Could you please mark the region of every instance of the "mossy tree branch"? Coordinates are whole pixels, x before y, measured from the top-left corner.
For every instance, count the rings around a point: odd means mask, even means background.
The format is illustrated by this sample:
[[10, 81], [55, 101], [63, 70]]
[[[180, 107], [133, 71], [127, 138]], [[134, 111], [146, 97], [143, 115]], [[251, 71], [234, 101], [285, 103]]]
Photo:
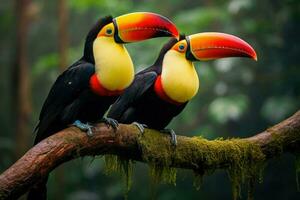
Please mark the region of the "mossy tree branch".
[[247, 170], [254, 170], [250, 166], [254, 163], [262, 162], [270, 158], [277, 156], [283, 152], [300, 153], [300, 110], [293, 116], [278, 124], [252, 137], [243, 139], [213, 140], [210, 141], [199, 137], [193, 137], [177, 136], [178, 144], [176, 148], [171, 146], [169, 136], [153, 130], [147, 130], [142, 137], [135, 126], [121, 124], [116, 132], [102, 124], [97, 125], [94, 131], [94, 136], [88, 137], [78, 129], [73, 127], [68, 128], [42, 141], [31, 149], [21, 158], [8, 169], [0, 175], [0, 199], [6, 199], [17, 198], [23, 194], [41, 178], [45, 176], [55, 168], [63, 163], [75, 158], [85, 156], [90, 156], [111, 154], [118, 155], [134, 160], [145, 162], [159, 166], [192, 169], [197, 172], [203, 173], [207, 170], [222, 168], [231, 169], [230, 173], [233, 175], [239, 171], [243, 171], [246, 166], [248, 166]]

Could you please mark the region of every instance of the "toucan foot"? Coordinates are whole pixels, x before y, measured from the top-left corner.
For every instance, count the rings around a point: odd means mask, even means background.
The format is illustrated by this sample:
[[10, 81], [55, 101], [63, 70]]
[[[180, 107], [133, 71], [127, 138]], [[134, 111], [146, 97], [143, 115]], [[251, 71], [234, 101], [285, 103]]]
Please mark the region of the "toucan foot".
[[164, 129], [162, 130], [161, 131], [161, 132], [170, 134], [171, 138], [171, 143], [174, 147], [177, 146], [177, 137], [175, 131], [172, 129]]
[[119, 124], [117, 120], [111, 118], [105, 117], [104, 117], [99, 121], [106, 124], [108, 128], [111, 127], [114, 129], [115, 132], [118, 128]]
[[82, 131], [86, 132], [86, 133], [89, 137], [93, 136], [93, 133], [92, 128], [94, 128], [93, 126], [88, 123], [83, 123], [79, 120], [76, 120], [72, 125], [78, 128]]
[[144, 134], [145, 130], [145, 128], [147, 128], [149, 127], [145, 124], [143, 124], [136, 122], [131, 123], [136, 126], [140, 131], [141, 134]]

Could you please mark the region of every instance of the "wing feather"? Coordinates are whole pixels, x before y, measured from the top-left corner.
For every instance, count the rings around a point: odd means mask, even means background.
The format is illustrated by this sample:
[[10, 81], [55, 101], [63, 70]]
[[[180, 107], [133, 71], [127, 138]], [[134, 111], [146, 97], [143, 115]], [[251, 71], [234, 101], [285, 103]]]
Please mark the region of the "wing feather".
[[122, 118], [122, 116], [126, 111], [133, 104], [142, 97], [145, 92], [151, 87], [156, 79], [157, 75], [158, 74], [154, 71], [148, 71], [146, 70], [141, 72], [136, 75], [134, 80], [130, 87], [128, 87], [125, 91], [111, 107], [111, 108], [108, 114], [108, 117], [118, 120]]
[[51, 130], [55, 130], [56, 124], [55, 124], [65, 108], [73, 103], [77, 98], [83, 90], [88, 89], [89, 85], [89, 80], [92, 75], [95, 71], [94, 65], [86, 62], [81, 62], [79, 61], [66, 70], [66, 71], [59, 76], [53, 85], [45, 101], [41, 110], [39, 118], [39, 122], [36, 128], [37, 135], [35, 142], [48, 136]]

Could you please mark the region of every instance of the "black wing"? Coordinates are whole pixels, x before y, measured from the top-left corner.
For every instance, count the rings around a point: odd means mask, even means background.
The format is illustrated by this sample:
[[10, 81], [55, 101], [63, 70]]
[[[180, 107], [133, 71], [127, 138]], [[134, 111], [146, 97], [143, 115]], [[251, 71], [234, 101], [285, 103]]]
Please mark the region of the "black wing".
[[49, 129], [54, 130], [56, 125], [54, 124], [57, 120], [57, 119], [62, 113], [65, 107], [71, 104], [79, 96], [81, 92], [89, 87], [89, 80], [92, 75], [95, 71], [94, 65], [86, 62], [79, 61], [72, 66], [59, 76], [52, 87], [44, 104], [41, 111], [39, 118], [39, 122], [36, 128], [37, 132], [35, 143], [48, 136], [49, 136]]
[[139, 99], [153, 84], [158, 74], [154, 71], [150, 71], [146, 70], [142, 71], [135, 75], [135, 78], [133, 82], [130, 87], [128, 87], [125, 91], [111, 107], [111, 108], [108, 114], [108, 117], [118, 120], [120, 120], [127, 109]]

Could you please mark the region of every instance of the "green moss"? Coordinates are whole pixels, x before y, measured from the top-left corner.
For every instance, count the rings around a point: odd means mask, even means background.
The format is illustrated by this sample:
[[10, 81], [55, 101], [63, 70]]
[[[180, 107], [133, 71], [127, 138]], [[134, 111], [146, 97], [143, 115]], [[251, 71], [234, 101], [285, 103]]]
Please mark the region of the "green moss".
[[148, 163], [149, 167], [150, 185], [150, 199], [157, 199], [156, 196], [156, 189], [159, 183], [164, 183], [176, 185], [176, 176], [177, 172], [176, 168], [174, 168], [153, 163]]
[[153, 131], [151, 131], [147, 130], [140, 139], [139, 142], [139, 146], [141, 147], [143, 159], [149, 164], [149, 173], [152, 183], [157, 184], [161, 182], [168, 183], [176, 185], [176, 172], [177, 172], [176, 168], [170, 167], [172, 164], [172, 158], [176, 150], [171, 144], [166, 146], [167, 145], [161, 146], [161, 141], [165, 142], [169, 142], [170, 138], [168, 137], [161, 137], [160, 133]]
[[279, 136], [281, 135], [279, 134], [278, 134], [274, 131], [276, 130], [269, 130], [274, 132], [271, 134], [272, 138], [272, 142], [269, 143], [269, 150], [273, 152], [270, 152], [275, 155], [277, 155], [282, 154], [283, 150], [283, 138]]
[[174, 168], [166, 166], [162, 166], [154, 163], [150, 163], [149, 166], [149, 172], [151, 180], [154, 184], [161, 183], [159, 182], [167, 183], [171, 184], [176, 185], [176, 176], [177, 172], [176, 168]]
[[200, 190], [201, 186], [203, 185], [203, 181], [204, 175], [205, 172], [194, 171], [194, 175], [193, 186], [197, 189], [195, 190]]
[[134, 161], [114, 155], [106, 155], [105, 157], [104, 155], [105, 163], [105, 170], [106, 174], [112, 174], [110, 173], [116, 172], [120, 173], [124, 180], [125, 184], [125, 192], [124, 190], [125, 195], [125, 199], [127, 199], [128, 195], [128, 193], [130, 190], [132, 183], [133, 162]]
[[139, 140], [139, 144], [142, 151], [142, 155], [144, 160], [150, 164], [150, 174], [152, 178], [158, 182], [158, 180], [174, 183], [176, 182], [176, 173], [170, 166], [177, 163], [189, 165], [192, 163], [196, 172], [200, 172], [195, 178], [201, 181], [202, 177], [206, 174], [212, 173], [217, 168], [225, 168], [228, 172], [232, 185], [233, 199], [237, 199], [240, 195], [241, 189], [241, 184], [248, 183], [249, 195], [250, 199], [253, 192], [253, 184], [248, 181], [257, 182], [261, 173], [262, 165], [264, 159], [264, 155], [259, 147], [256, 145], [247, 141], [239, 139], [227, 139], [229, 140], [218, 139], [210, 141], [199, 137], [195, 137], [188, 139], [181, 139], [185, 142], [178, 141], [178, 145], [175, 149], [171, 146], [169, 136], [162, 137], [160, 133], [148, 130]]
[[[284, 139], [281, 135], [281, 134], [276, 133], [276, 129], [274, 127], [273, 131], [272, 129], [269, 131], [273, 132], [272, 137], [272, 141], [269, 145], [270, 147], [268, 148], [272, 150], [273, 151], [269, 153], [276, 154], [281, 154], [283, 153], [283, 149]], [[300, 176], [299, 178], [300, 170], [300, 154], [295, 152], [295, 168], [296, 178], [297, 190], [300, 191]], [[290, 133], [289, 138], [290, 136], [290, 140], [296, 142], [298, 139], [299, 132], [295, 132], [297, 133]]]

